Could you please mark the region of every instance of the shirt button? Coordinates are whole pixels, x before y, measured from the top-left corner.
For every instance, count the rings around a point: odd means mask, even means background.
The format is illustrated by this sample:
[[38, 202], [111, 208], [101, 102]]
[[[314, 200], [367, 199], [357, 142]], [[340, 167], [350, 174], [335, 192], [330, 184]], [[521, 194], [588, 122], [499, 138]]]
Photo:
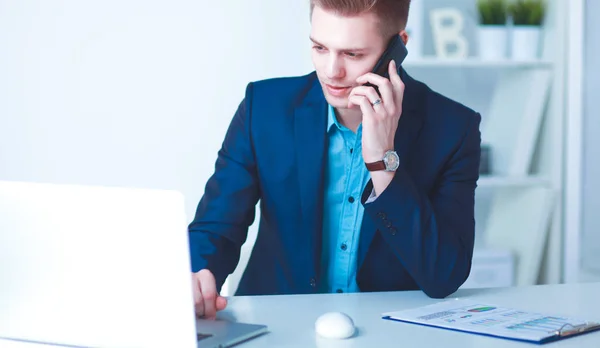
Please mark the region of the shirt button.
[[314, 288], [315, 286], [316, 288], [316, 282], [315, 278], [311, 278], [310, 281], [310, 286]]
[[347, 247], [346, 243], [342, 243], [341, 246], [341, 250], [345, 251], [346, 249], [347, 251]]
[[352, 203], [355, 201], [354, 197], [350, 196], [348, 199], [349, 202]]
[[339, 293], [343, 293], [343, 290], [341, 289], [337, 289], [336, 292]]

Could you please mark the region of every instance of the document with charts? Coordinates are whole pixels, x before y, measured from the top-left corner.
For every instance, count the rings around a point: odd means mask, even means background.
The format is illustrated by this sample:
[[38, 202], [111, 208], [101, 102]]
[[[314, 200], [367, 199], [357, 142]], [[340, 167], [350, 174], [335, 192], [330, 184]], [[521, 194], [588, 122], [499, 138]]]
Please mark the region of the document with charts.
[[544, 343], [600, 329], [600, 324], [579, 319], [557, 315], [529, 312], [516, 309], [501, 307], [477, 301], [463, 299], [449, 300], [419, 308], [382, 314], [383, 319], [387, 319], [485, 335], [539, 343]]

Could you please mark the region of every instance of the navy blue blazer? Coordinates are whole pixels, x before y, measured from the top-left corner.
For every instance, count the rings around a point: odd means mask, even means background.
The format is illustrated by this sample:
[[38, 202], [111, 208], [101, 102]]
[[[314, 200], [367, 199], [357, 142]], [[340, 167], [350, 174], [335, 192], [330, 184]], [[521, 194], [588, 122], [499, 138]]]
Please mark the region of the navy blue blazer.
[[[260, 200], [260, 221], [257, 240], [235, 295], [288, 294], [316, 294], [319, 284], [324, 185], [324, 171], [327, 159], [327, 104], [315, 72], [305, 76], [270, 79], [248, 84], [245, 96], [232, 120], [217, 158], [214, 173], [208, 181], [194, 219], [189, 226], [189, 236], [192, 272], [207, 268], [215, 275], [219, 292], [226, 278], [238, 264], [241, 247], [254, 220], [256, 203]], [[432, 298], [443, 298], [457, 290], [470, 273], [474, 242], [474, 195], [479, 174], [480, 148], [480, 114], [433, 91], [401, 70], [405, 91], [402, 113], [395, 139], [395, 148], [402, 162], [389, 186], [372, 203], [364, 204], [372, 189], [371, 180], [364, 189], [361, 201], [365, 206], [359, 244], [357, 283], [361, 291], [422, 290]]]

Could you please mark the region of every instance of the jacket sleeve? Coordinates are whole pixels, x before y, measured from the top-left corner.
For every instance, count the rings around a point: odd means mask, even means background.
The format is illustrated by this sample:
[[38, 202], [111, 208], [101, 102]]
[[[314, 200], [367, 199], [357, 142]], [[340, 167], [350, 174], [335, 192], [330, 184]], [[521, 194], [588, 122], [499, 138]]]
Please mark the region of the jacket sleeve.
[[250, 113], [252, 97], [252, 83], [247, 86], [245, 98], [239, 106], [230, 124], [223, 142], [218, 154], [214, 172], [207, 182], [204, 193], [198, 205], [194, 219], [188, 226], [192, 273], [204, 269], [208, 269], [214, 274], [219, 292], [228, 275], [234, 271], [240, 259], [240, 250], [247, 237], [248, 229], [255, 219], [255, 210], [259, 195], [256, 166], [250, 129]]
[[[475, 113], [458, 149], [450, 158], [432, 192], [427, 195], [417, 189], [412, 179], [402, 166], [397, 170], [391, 184], [371, 203], [365, 203], [365, 212], [375, 221], [378, 230], [421, 289], [431, 298], [443, 298], [453, 293], [464, 283], [470, 272], [473, 252], [475, 224], [474, 217], [474, 198], [479, 172], [480, 151], [481, 138], [479, 128], [481, 117]], [[372, 189], [371, 180], [362, 195], [362, 202], [366, 201]]]

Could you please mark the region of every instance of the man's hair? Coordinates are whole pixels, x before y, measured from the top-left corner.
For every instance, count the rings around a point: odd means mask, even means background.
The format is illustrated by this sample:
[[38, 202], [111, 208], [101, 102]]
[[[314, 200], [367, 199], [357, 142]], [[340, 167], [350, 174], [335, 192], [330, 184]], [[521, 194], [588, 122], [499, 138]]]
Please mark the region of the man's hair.
[[374, 13], [379, 20], [380, 31], [384, 37], [390, 37], [404, 29], [407, 23], [410, 3], [411, 0], [310, 0], [310, 13], [311, 19], [314, 7], [317, 6], [327, 11], [332, 11], [338, 15], [347, 16], [354, 16], [370, 12]]

